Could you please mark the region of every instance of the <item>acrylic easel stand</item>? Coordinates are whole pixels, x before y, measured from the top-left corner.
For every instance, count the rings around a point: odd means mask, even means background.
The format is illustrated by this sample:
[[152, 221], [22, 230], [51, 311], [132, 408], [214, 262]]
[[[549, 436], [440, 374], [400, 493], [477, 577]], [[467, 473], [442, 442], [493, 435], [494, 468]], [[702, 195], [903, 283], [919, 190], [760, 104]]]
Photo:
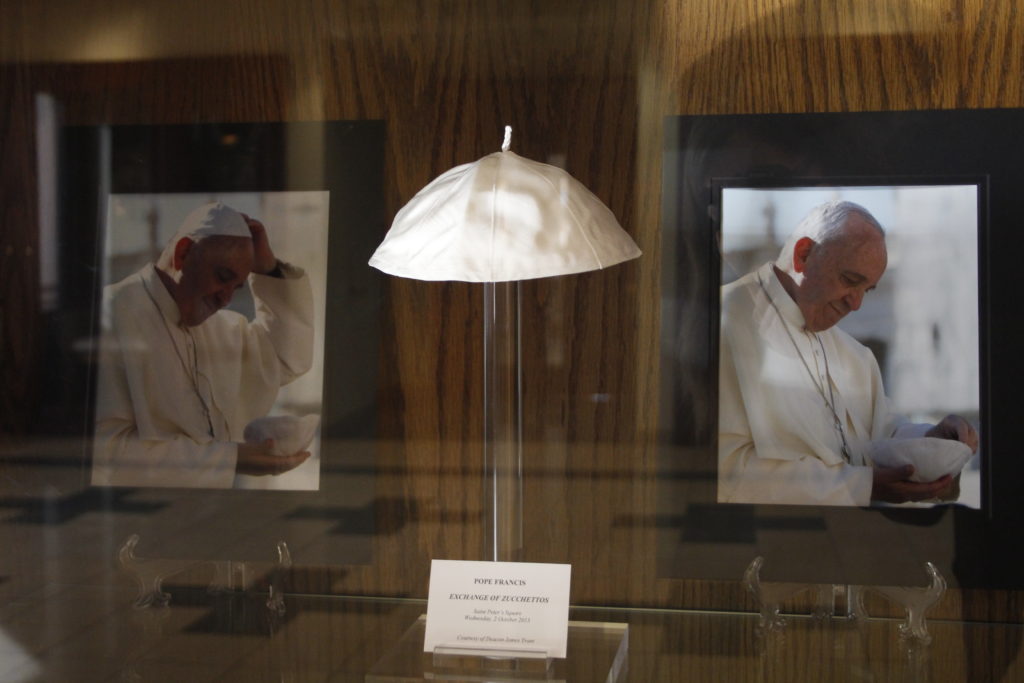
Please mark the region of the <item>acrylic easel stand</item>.
[[120, 680], [126, 683], [141, 683], [147, 679], [144, 673], [147, 662], [146, 658], [153, 646], [164, 638], [164, 627], [171, 615], [169, 610], [161, 609], [135, 609], [130, 611], [129, 619], [134, 629], [133, 646], [125, 656], [119, 675]]
[[806, 591], [813, 591], [814, 597], [812, 616], [817, 619], [826, 619], [834, 615], [834, 603], [833, 586], [829, 584], [809, 584], [778, 582], [765, 583], [760, 580], [760, 571], [764, 563], [764, 558], [758, 555], [745, 570], [743, 581], [746, 588], [753, 596], [758, 607], [759, 615], [758, 632], [763, 635], [778, 632], [785, 628], [786, 622], [780, 612], [782, 603], [793, 596]]
[[813, 591], [816, 597], [813, 615], [820, 618], [835, 617], [834, 601], [835, 595], [845, 592], [847, 597], [846, 617], [853, 620], [863, 620], [869, 616], [864, 603], [864, 595], [869, 592], [877, 593], [902, 606], [906, 613], [906, 621], [899, 627], [900, 637], [925, 645], [930, 644], [931, 638], [927, 631], [925, 615], [944, 595], [947, 583], [933, 563], [925, 562], [925, 569], [930, 579], [930, 585], [921, 587], [901, 586], [835, 586], [828, 584], [768, 583], [760, 581], [760, 571], [764, 563], [763, 557], [758, 556], [751, 562], [744, 574], [744, 584], [754, 597], [760, 613], [759, 629], [766, 632], [785, 628], [785, 619], [780, 616], [780, 606], [783, 601], [803, 591]]
[[863, 624], [868, 616], [864, 601], [865, 593], [872, 592], [878, 594], [902, 606], [906, 614], [906, 621], [899, 626], [900, 645], [907, 665], [915, 681], [928, 681], [931, 637], [927, 630], [925, 616], [928, 610], [940, 601], [946, 590], [947, 585], [943, 576], [931, 562], [926, 562], [925, 568], [930, 580], [930, 585], [921, 587], [881, 586], [848, 586], [849, 617]]
[[930, 585], [922, 587], [875, 586], [848, 586], [848, 597], [851, 618], [864, 619], [869, 616], [864, 603], [864, 595], [868, 592], [877, 593], [902, 606], [906, 613], [906, 621], [898, 627], [901, 637], [927, 645], [931, 643], [931, 637], [927, 630], [925, 616], [928, 610], [938, 603], [946, 591], [946, 580], [931, 562], [926, 562], [925, 568], [930, 580]]
[[775, 647], [783, 644], [786, 621], [780, 614], [780, 606], [783, 601], [803, 591], [812, 591], [815, 595], [813, 615], [821, 622], [829, 622], [835, 615], [835, 597], [846, 591], [845, 620], [862, 627], [867, 624], [868, 615], [863, 596], [870, 591], [902, 606], [906, 614], [906, 621], [899, 626], [899, 645], [915, 681], [928, 681], [929, 646], [931, 639], [926, 627], [926, 614], [945, 594], [946, 582], [936, 567], [928, 561], [924, 566], [931, 582], [928, 586], [917, 587], [899, 586], [843, 586], [824, 584], [766, 583], [760, 581], [760, 570], [764, 562], [763, 557], [756, 557], [744, 573], [744, 583], [756, 600], [760, 615], [757, 631], [762, 656], [773, 656]]
[[[162, 558], [140, 558], [134, 553], [140, 539], [137, 534], [132, 534], [118, 551], [118, 560], [123, 570], [134, 578], [139, 592], [128, 617], [136, 628], [136, 644], [126, 658], [120, 673], [120, 680], [129, 682], [149, 680], [145, 672], [155, 663], [146, 659], [153, 645], [164, 639], [163, 627], [171, 617], [170, 605], [172, 596], [162, 588], [166, 578], [194, 569], [205, 569], [214, 575], [206, 589], [211, 593], [247, 590], [252, 587], [253, 580], [257, 573], [253, 565], [240, 562], [191, 560]], [[272, 633], [286, 613], [281, 586], [285, 572], [293, 563], [286, 544], [280, 541], [277, 546], [277, 560], [269, 572], [264, 571], [260, 576], [269, 574], [266, 626]]]
[[[187, 560], [162, 558], [140, 558], [134, 553], [140, 539], [137, 534], [132, 534], [118, 551], [119, 565], [135, 579], [139, 591], [133, 606], [140, 609], [168, 606], [172, 596], [163, 589], [163, 583], [166, 578], [193, 568], [207, 566], [213, 570], [213, 578], [208, 587], [209, 592], [249, 589], [252, 579], [253, 567], [243, 562]], [[268, 597], [266, 603], [269, 612], [279, 617], [284, 615], [285, 607], [281, 585], [285, 573], [292, 565], [291, 556], [286, 543], [282, 541], [277, 544], [277, 557], [269, 576]]]
[[427, 680], [445, 681], [450, 683], [484, 681], [498, 683], [521, 681], [540, 681], [582, 683], [616, 683], [625, 679], [628, 661], [628, 625], [619, 623], [583, 622], [569, 621], [567, 658], [550, 658], [542, 651], [448, 647], [437, 647], [433, 653], [423, 651], [426, 618], [424, 614], [412, 625], [392, 648], [379, 660], [365, 677], [366, 683], [404, 683]]

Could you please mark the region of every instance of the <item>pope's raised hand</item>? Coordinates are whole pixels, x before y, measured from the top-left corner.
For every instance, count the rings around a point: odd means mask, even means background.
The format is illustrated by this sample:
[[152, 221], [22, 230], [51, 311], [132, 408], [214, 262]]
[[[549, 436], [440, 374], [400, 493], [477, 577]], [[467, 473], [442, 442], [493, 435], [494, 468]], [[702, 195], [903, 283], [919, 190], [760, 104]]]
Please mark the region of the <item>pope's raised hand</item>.
[[277, 268], [278, 262], [270, 246], [266, 228], [261, 222], [246, 215], [242, 214], [248, 226], [253, 239], [254, 257], [253, 271], [259, 274], [268, 274]]

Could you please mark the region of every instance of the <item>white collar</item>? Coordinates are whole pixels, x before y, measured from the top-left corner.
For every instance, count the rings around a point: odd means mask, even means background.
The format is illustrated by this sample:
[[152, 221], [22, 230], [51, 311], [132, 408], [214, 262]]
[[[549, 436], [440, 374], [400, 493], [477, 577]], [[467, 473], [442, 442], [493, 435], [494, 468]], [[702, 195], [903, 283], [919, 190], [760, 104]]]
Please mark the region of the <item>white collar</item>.
[[778, 309], [780, 314], [786, 322], [800, 330], [805, 330], [806, 324], [802, 311], [783, 286], [775, 272], [773, 263], [769, 262], [760, 267], [757, 272], [757, 277]]
[[170, 328], [181, 327], [181, 316], [177, 304], [163, 282], [154, 264], [149, 264], [139, 272], [143, 284], [159, 311]]

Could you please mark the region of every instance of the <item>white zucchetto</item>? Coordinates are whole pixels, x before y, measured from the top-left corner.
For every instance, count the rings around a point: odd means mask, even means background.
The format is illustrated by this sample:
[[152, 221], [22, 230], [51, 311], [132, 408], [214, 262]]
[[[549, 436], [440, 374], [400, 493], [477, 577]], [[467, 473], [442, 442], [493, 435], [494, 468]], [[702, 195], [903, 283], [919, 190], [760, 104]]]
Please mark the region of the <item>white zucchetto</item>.
[[416, 194], [397, 214], [390, 230], [368, 264], [390, 275], [433, 281], [502, 282], [578, 273], [607, 267], [639, 256], [641, 251], [619, 224], [610, 210], [588, 189], [562, 169], [521, 157], [505, 150], [446, 171]]

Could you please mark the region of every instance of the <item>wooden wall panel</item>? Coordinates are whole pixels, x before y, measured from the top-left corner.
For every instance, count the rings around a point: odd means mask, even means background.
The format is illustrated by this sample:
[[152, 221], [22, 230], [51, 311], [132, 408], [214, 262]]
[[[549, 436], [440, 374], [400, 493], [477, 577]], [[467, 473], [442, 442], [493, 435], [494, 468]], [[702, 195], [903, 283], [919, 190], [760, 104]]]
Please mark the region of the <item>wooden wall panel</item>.
[[[525, 283], [523, 290], [526, 454], [526, 560], [573, 562], [576, 603], [685, 607], [750, 607], [737, 583], [660, 580], [657, 573], [656, 483], [662, 130], [665, 115], [1021, 106], [1023, 19], [1013, 0], [839, 0], [735, 0], [610, 0], [539, 3], [528, 0], [305, 0], [221, 4], [162, 0], [40, 3], [10, 0], [2, 7], [4, 74], [0, 139], [9, 140], [31, 120], [31, 94], [42, 89], [58, 95], [66, 123], [182, 123], [228, 121], [383, 119], [386, 123], [386, 202], [390, 216], [437, 174], [499, 149], [504, 124], [514, 126], [513, 149], [523, 156], [562, 165], [606, 202], [646, 254], [641, 259], [597, 273]], [[480, 290], [474, 285], [393, 280], [384, 321], [378, 495], [397, 504], [380, 505], [374, 566], [304, 571], [300, 590], [423, 596], [430, 557], [482, 557], [480, 464], [481, 412]], [[35, 236], [34, 197], [9, 175], [4, 175], [4, 236]], [[5, 145], [6, 166], [32, 167], [31, 144]], [[4, 301], [34, 276], [31, 270], [9, 271], [4, 263]], [[6, 368], [3, 381], [9, 401], [37, 405]], [[26, 324], [10, 344], [31, 345], [35, 312], [17, 313]], [[1014, 610], [985, 612], [989, 618], [1020, 618]]]

